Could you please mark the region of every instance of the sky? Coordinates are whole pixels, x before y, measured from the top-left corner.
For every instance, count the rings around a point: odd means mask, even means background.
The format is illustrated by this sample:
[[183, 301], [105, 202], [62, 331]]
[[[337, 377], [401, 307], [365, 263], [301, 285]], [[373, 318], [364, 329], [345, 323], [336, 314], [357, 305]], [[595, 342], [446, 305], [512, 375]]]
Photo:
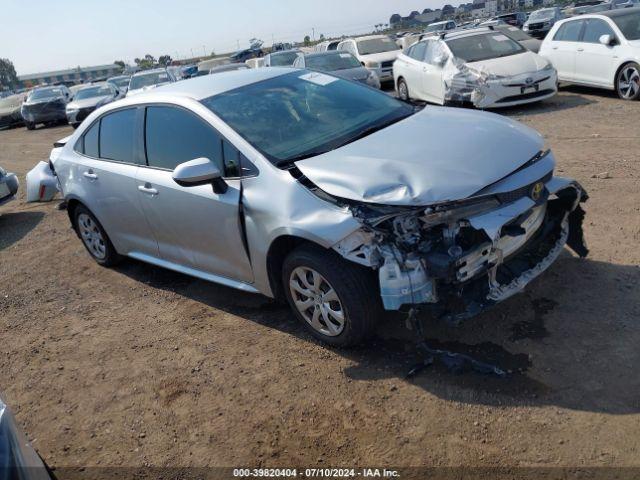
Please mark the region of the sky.
[[375, 24], [388, 22], [393, 13], [407, 15], [413, 10], [421, 11], [427, 8], [441, 8], [444, 3], [459, 4], [442, 0], [151, 0], [2, 0], [0, 24], [3, 39], [0, 43], [0, 58], [8, 58], [13, 62], [19, 75], [84, 66], [109, 64], [116, 60], [132, 63], [134, 58], [143, 56], [148, 53], [156, 57], [167, 54], [174, 58], [188, 58], [195, 55], [230, 52], [249, 45], [249, 38], [261, 38], [268, 46], [274, 41], [300, 41], [307, 35], [315, 37], [370, 32]]

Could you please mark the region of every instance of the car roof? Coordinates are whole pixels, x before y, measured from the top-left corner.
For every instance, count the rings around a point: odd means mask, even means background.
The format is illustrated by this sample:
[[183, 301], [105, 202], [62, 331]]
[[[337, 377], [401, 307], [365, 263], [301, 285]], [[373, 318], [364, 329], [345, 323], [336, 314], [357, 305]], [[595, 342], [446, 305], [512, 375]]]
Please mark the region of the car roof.
[[[365, 36], [353, 37], [350, 40], [360, 41], [367, 40], [389, 38], [388, 36], [384, 35], [369, 35]], [[349, 39], [345, 39], [345, 40], [349, 40]]]
[[630, 14], [636, 13], [640, 13], [640, 7], [634, 7], [630, 8], [625, 8], [612, 10], [590, 14], [591, 15], [605, 16], [607, 17], [614, 18], [620, 16], [624, 16]]
[[270, 53], [271, 56], [279, 55], [281, 54], [296, 53], [300, 53], [301, 51], [297, 49], [290, 49], [286, 50], [278, 51]]
[[248, 69], [235, 70], [212, 75], [207, 75], [177, 82], [162, 86], [145, 93], [131, 97], [137, 99], [144, 99], [157, 94], [165, 94], [191, 98], [196, 100], [200, 100], [248, 85], [256, 83], [290, 73], [295, 70], [291, 68], [281, 67], [272, 67], [268, 68]]
[[342, 50], [326, 50], [328, 51], [318, 52], [312, 52], [308, 54], [305, 54], [305, 57], [317, 57], [335, 55], [343, 55], [347, 53], [349, 53]]
[[142, 76], [144, 75], [157, 73], [166, 72], [166, 69], [164, 68], [156, 68], [158, 69], [145, 70], [137, 72], [133, 74], [134, 77], [138, 76]]
[[105, 82], [107, 81], [103, 82], [97, 82], [85, 85], [81, 85], [83, 86], [77, 91], [81, 91], [90, 88], [99, 87], [103, 86], [108, 85], [109, 82]]
[[451, 30], [443, 35], [435, 32], [433, 34], [425, 36], [425, 39], [441, 38], [447, 40], [454, 38], [458, 38], [483, 34], [494, 32], [499, 33], [499, 32], [490, 27], [483, 27], [481, 26], [476, 28], [468, 29]]

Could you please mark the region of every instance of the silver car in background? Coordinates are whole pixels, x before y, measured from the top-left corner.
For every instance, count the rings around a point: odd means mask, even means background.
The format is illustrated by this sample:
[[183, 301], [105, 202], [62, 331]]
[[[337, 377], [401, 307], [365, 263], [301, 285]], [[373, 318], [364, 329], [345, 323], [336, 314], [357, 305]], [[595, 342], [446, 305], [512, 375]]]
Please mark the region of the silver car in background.
[[14, 199], [19, 187], [19, 182], [17, 177], [14, 173], [10, 173], [1, 167], [0, 168], [0, 206]]
[[147, 70], [138, 72], [133, 75], [130, 80], [126, 96], [132, 96], [166, 84], [175, 82], [176, 80], [172, 73], [163, 68], [161, 69]]
[[573, 180], [554, 176], [555, 159], [538, 133], [515, 121], [491, 113], [436, 107], [420, 110], [379, 91], [323, 73], [285, 68], [269, 68], [222, 73], [184, 81], [108, 105], [92, 114], [73, 135], [52, 151], [50, 160], [60, 182], [72, 225], [91, 256], [102, 266], [114, 265], [123, 255], [235, 288], [287, 300], [298, 318], [314, 336], [334, 346], [348, 346], [370, 336], [384, 311], [419, 308], [456, 323], [516, 294], [553, 263], [567, 244], [582, 257], [588, 253], [582, 239], [584, 189]]
[[122, 96], [126, 95], [127, 91], [128, 91], [131, 75], [122, 75], [120, 76], [112, 77], [107, 79], [107, 82], [113, 84], [118, 90]]
[[89, 85], [78, 90], [72, 101], [66, 105], [66, 114], [68, 123], [74, 128], [77, 128], [86, 117], [92, 112], [98, 108], [111, 102], [119, 98], [121, 94], [119, 90], [110, 82], [103, 82]]
[[337, 77], [362, 83], [378, 89], [381, 87], [381, 82], [376, 73], [367, 69], [349, 52], [333, 50], [320, 53], [313, 53], [305, 55], [298, 55], [292, 67], [329, 73]]

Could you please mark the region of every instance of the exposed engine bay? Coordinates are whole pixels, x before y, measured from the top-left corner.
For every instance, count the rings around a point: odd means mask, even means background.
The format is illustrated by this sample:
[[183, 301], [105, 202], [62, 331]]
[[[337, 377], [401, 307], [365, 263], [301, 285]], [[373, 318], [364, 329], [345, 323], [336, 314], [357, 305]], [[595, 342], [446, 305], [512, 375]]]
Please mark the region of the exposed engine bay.
[[401, 310], [418, 306], [454, 324], [467, 319], [523, 290], [525, 286], [547, 269], [557, 258], [566, 244], [582, 258], [588, 254], [583, 238], [582, 227], [584, 212], [580, 205], [588, 199], [586, 192], [574, 181], [549, 175], [511, 192], [474, 196], [467, 199], [424, 207], [379, 206], [370, 204], [350, 204], [351, 213], [362, 223], [362, 228], [333, 246], [344, 258], [375, 269], [378, 273], [382, 300], [386, 310]]

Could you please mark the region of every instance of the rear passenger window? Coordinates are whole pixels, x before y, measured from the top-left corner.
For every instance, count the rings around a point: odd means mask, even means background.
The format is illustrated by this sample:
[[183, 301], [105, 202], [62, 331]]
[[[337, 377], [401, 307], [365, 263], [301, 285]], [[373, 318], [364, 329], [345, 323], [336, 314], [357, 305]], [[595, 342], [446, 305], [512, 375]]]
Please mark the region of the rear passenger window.
[[100, 122], [96, 122], [84, 135], [84, 154], [91, 157], [98, 158], [99, 156], [99, 151], [98, 147], [99, 135]]
[[[122, 162], [133, 163], [134, 155], [135, 125], [136, 109], [128, 109], [119, 111], [103, 116], [100, 122], [99, 150], [100, 158]], [[85, 137], [85, 150], [87, 140]]]
[[217, 165], [221, 172], [224, 172], [223, 166], [222, 143], [220, 136], [208, 125], [194, 114], [179, 108], [159, 106], [160, 107], [148, 107], [146, 113], [146, 122], [145, 135], [147, 162], [149, 166], [172, 170], [179, 164], [199, 158], [205, 157]]
[[425, 58], [426, 44], [425, 42], [420, 42], [410, 48], [409, 56], [414, 59], [422, 62]]
[[584, 21], [580, 21], [573, 21], [565, 23], [560, 26], [553, 39], [555, 41], [560, 41], [579, 42], [580, 34]]

